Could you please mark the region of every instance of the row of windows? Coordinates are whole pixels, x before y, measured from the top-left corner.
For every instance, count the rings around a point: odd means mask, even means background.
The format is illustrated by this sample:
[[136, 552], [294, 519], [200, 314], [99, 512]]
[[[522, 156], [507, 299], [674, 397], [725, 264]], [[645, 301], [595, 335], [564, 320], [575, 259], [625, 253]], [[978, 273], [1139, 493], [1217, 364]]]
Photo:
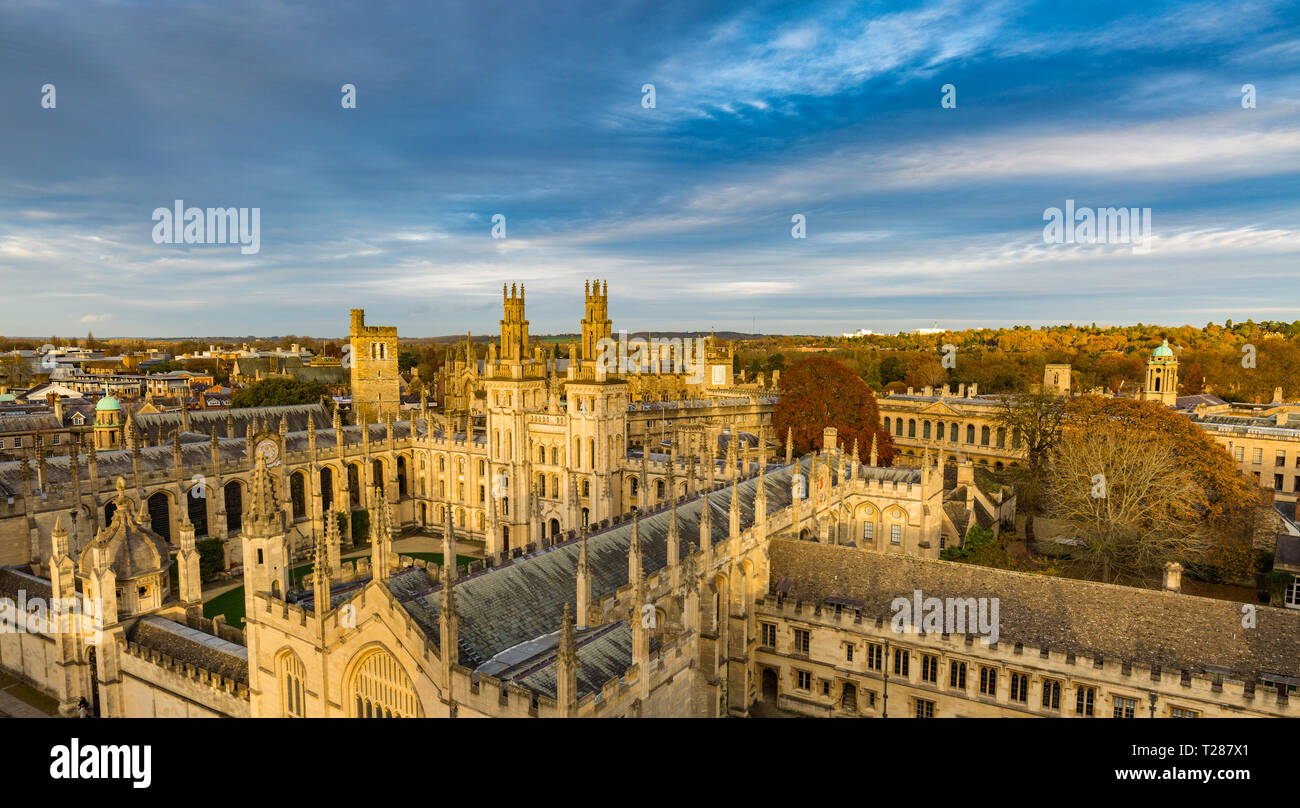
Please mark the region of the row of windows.
[[[940, 442], [946, 441], [954, 443], [960, 443], [960, 425], [955, 422], [932, 421], [926, 420], [921, 422], [921, 438], [927, 440], [932, 438]], [[998, 448], [1006, 448], [1007, 430], [1003, 427], [993, 428], [987, 425], [980, 427], [978, 432], [979, 444], [985, 446], [994, 445]], [[893, 418], [886, 416], [884, 420], [884, 430], [899, 437], [904, 437], [904, 419], [900, 417]], [[965, 430], [965, 444], [976, 445], [977, 432], [975, 424], [967, 424]], [[906, 419], [907, 438], [918, 438], [918, 422], [914, 419]], [[1018, 430], [1012, 430], [1011, 439], [1011, 448], [1020, 449], [1020, 435]]]
[[[1286, 450], [1275, 450], [1274, 455], [1274, 467], [1287, 467]], [[1252, 451], [1252, 465], [1263, 465], [1264, 461], [1264, 448], [1254, 448]], [[1245, 446], [1235, 446], [1233, 450], [1234, 457], [1237, 462], [1245, 464]], [[1294, 463], [1295, 468], [1300, 468], [1300, 453], [1297, 453]]]
[[[1027, 705], [1029, 701], [1030, 674], [1012, 670], [1009, 674], [1009, 701]], [[1076, 686], [1075, 714], [1084, 717], [1094, 717], [1097, 694], [1095, 686]], [[991, 698], [998, 698], [999, 667], [979, 665], [978, 693]], [[1041, 706], [1046, 709], [1059, 710], [1061, 705], [1062, 681], [1044, 677], [1040, 696]], [[920, 681], [936, 685], [939, 680], [940, 657], [934, 654], [920, 653]], [[893, 647], [891, 661], [892, 675], [904, 678], [910, 678], [912, 650]], [[966, 691], [968, 662], [953, 659], [948, 666], [948, 685], [951, 689]], [[866, 643], [866, 670], [882, 671], [884, 662], [884, 646], [880, 643]], [[1137, 700], [1116, 695], [1113, 699], [1113, 717], [1136, 717]], [[794, 642], [792, 653], [808, 657], [810, 651], [810, 630], [794, 629]], [[776, 649], [776, 624], [761, 623], [763, 647]], [[1173, 717], [1199, 717], [1199, 712], [1185, 708], [1170, 708]], [[796, 684], [802, 689], [810, 689], [811, 673], [799, 671]], [[857, 643], [845, 643], [845, 661], [852, 663], [855, 659]], [[1300, 582], [1293, 587], [1300, 598]], [[807, 686], [797, 683], [807, 681]]]
[[[864, 542], [870, 543], [874, 542], [875, 533], [874, 528], [875, 526], [873, 522], [864, 522], [863, 527], [863, 536]], [[890, 526], [890, 544], [897, 545], [901, 544], [901, 538], [902, 526], [895, 524]]]

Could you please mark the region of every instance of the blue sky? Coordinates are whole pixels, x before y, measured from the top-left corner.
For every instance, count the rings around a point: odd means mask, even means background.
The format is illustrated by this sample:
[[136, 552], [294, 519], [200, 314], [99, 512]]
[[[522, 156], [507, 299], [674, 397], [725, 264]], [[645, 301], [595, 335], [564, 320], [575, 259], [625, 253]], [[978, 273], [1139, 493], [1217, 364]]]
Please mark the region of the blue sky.
[[[614, 327], [815, 333], [1072, 322], [1175, 324], [1300, 317], [1300, 6], [1295, 3], [675, 3], [416, 3], [247, 2], [55, 4], [10, 0], [0, 7], [0, 259], [1, 335], [345, 334], [351, 306], [408, 336], [498, 331], [501, 283], [525, 282], [534, 333], [577, 330], [585, 278], [609, 279]], [[238, 247], [154, 244], [152, 211], [179, 198], [196, 207], [260, 207], [261, 252], [242, 256]], [[1070, 199], [1081, 207], [1151, 207], [1154, 239], [1146, 255], [1123, 245], [1044, 244], [1042, 211]], [[357, 109], [342, 109], [340, 86], [357, 86]], [[791, 238], [792, 214], [807, 217], [807, 239]], [[491, 217], [505, 214], [507, 239], [491, 239]], [[941, 86], [955, 85], [957, 108], [941, 109]], [[1244, 83], [1256, 86], [1257, 108], [1241, 108]], [[56, 85], [56, 108], [40, 106], [44, 83]], [[655, 84], [656, 108], [642, 107], [643, 84]]]

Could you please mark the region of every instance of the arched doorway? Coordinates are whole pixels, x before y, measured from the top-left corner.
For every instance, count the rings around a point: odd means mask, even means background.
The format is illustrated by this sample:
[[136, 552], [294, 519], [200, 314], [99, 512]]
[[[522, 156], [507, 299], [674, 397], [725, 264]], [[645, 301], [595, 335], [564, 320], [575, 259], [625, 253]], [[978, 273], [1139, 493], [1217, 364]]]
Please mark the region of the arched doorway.
[[550, 536], [552, 540], [558, 539], [560, 535], [561, 529], [560, 522], [556, 519], [551, 519], [549, 524]]
[[773, 669], [765, 667], [762, 672], [761, 679], [762, 701], [774, 704], [777, 702], [779, 694], [779, 681], [777, 673]]

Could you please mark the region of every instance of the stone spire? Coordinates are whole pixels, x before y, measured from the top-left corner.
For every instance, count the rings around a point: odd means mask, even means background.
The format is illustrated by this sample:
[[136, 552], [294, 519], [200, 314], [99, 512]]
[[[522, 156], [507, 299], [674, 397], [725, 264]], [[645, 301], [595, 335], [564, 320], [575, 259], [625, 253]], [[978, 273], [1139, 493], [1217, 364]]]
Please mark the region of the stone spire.
[[712, 523], [710, 493], [706, 492], [701, 502], [700, 533], [699, 537], [701, 550], [704, 554], [705, 563], [707, 568], [712, 557]]
[[55, 525], [51, 534], [51, 551], [52, 559], [56, 561], [64, 556], [71, 557], [71, 551], [68, 540], [69, 535], [63, 524], [62, 515], [58, 515], [56, 519]]
[[202, 597], [202, 589], [200, 555], [197, 551], [195, 539], [195, 527], [189, 520], [186, 512], [182, 508], [178, 525], [179, 539], [179, 550], [177, 555], [178, 573], [178, 597], [181, 603], [187, 607], [201, 607]]
[[454, 691], [453, 667], [459, 662], [458, 627], [454, 588], [454, 582], [451, 576], [443, 576], [441, 600], [439, 614], [439, 651], [442, 673], [444, 699], [448, 705], [450, 717], [455, 717], [457, 712]]
[[319, 532], [314, 548], [313, 559], [313, 583], [315, 610], [317, 616], [322, 616], [330, 610], [330, 582], [333, 577], [334, 569], [332, 547], [337, 547], [337, 520], [332, 513], [326, 514], [326, 521], [334, 527]]
[[731, 538], [738, 538], [740, 533], [741, 509], [740, 497], [738, 491], [738, 482], [733, 479], [733, 483], [729, 507], [729, 516], [728, 531]]
[[676, 496], [671, 496], [670, 501], [670, 512], [666, 543], [667, 557], [667, 566], [676, 573], [676, 569], [680, 562], [680, 538]]
[[256, 455], [256, 464], [248, 486], [249, 504], [244, 517], [245, 530], [251, 529], [252, 534], [260, 536], [271, 536], [284, 531], [283, 514], [276, 502], [271, 475], [265, 464], [265, 458], [260, 453]]
[[792, 464], [793, 460], [793, 450], [792, 427], [787, 427], [786, 446], [786, 465]]
[[878, 436], [873, 432], [871, 449], [869, 458], [871, 467], [876, 467], [878, 463]]
[[632, 522], [628, 548], [628, 582], [634, 582], [642, 575], [643, 567], [643, 553], [639, 533], [639, 512], [633, 511]]
[[565, 602], [557, 650], [556, 664], [557, 690], [556, 700], [560, 717], [572, 717], [576, 716], [577, 696], [577, 664], [576, 639], [569, 604]]
[[577, 621], [578, 627], [586, 627], [589, 613], [591, 585], [591, 579], [588, 548], [588, 530], [585, 525], [582, 529], [576, 573]]
[[339, 513], [329, 510], [325, 515], [324, 539], [326, 543], [327, 554], [331, 576], [341, 574], [341, 537], [338, 517]]
[[391, 557], [391, 520], [389, 504], [377, 484], [373, 487], [371, 501], [371, 560], [372, 572], [375, 580], [387, 580], [391, 573], [390, 565]]

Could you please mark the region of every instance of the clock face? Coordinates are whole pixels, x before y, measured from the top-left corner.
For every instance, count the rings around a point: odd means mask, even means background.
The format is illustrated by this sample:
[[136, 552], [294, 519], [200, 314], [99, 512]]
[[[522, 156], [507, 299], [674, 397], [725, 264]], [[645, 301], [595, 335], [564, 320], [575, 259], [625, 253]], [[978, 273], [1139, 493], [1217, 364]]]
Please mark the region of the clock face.
[[265, 438], [256, 445], [255, 449], [257, 456], [262, 458], [268, 467], [275, 465], [278, 460], [278, 446], [276, 442], [269, 438]]

